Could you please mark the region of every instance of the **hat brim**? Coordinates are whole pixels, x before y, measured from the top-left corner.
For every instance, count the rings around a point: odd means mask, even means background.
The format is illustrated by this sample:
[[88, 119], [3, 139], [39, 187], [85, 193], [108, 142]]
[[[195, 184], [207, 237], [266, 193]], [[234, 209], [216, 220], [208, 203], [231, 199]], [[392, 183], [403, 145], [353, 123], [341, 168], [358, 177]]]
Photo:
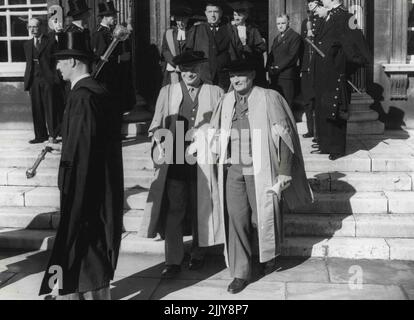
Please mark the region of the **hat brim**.
[[178, 62], [177, 65], [181, 67], [190, 67], [192, 66], [201, 64], [207, 62], [208, 60], [207, 58], [203, 58], [203, 59], [192, 60], [190, 61]]
[[71, 50], [67, 49], [69, 50], [61, 50], [54, 53], [55, 58], [60, 59], [58, 58], [71, 57], [78, 57], [85, 58], [89, 60], [94, 60], [95, 58], [95, 56], [91, 53], [86, 52], [79, 50]]
[[254, 66], [248, 65], [245, 65], [241, 66], [237, 66], [225, 67], [223, 68], [223, 72], [229, 73], [242, 72], [250, 72], [255, 71], [256, 68]]
[[67, 16], [71, 16], [71, 17], [80, 15], [85, 13], [91, 10], [91, 8], [86, 8], [88, 9], [85, 9], [77, 11], [69, 11], [67, 14]]
[[99, 18], [100, 17], [107, 16], [115, 15], [119, 13], [119, 11], [115, 11], [117, 10], [113, 11], [106, 11], [98, 13]]

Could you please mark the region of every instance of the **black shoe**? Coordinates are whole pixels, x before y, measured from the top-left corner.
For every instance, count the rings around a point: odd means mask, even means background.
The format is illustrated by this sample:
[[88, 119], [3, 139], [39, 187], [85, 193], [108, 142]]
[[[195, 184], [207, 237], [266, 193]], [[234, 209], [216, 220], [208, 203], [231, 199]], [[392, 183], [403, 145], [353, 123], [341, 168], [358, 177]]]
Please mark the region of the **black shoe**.
[[341, 154], [330, 154], [329, 159], [329, 160], [334, 161], [339, 159], [343, 157], [345, 155]]
[[307, 133], [303, 135], [303, 138], [307, 139], [308, 138], [312, 138], [313, 136], [313, 134], [309, 133]]
[[192, 271], [196, 271], [202, 269], [204, 265], [204, 259], [202, 260], [194, 259], [190, 259], [188, 266], [188, 269]]
[[29, 140], [29, 144], [40, 144], [46, 142], [44, 141], [48, 141], [48, 138], [39, 138], [34, 139], [30, 141]]
[[318, 143], [318, 141], [315, 137], [312, 141], [314, 143]]
[[237, 294], [241, 292], [247, 287], [248, 283], [246, 280], [236, 278], [233, 281], [229, 286], [228, 288], [228, 292], [231, 294]]
[[181, 271], [181, 266], [177, 265], [167, 265], [162, 272], [161, 275], [164, 278], [173, 278], [177, 276]]

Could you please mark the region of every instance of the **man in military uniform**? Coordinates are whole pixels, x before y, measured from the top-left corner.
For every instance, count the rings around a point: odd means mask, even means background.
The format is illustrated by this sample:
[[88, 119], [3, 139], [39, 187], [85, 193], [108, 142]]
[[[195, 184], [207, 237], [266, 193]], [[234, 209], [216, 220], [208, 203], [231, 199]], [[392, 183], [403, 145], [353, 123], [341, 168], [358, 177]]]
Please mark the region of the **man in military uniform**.
[[314, 86], [316, 97], [316, 122], [320, 149], [318, 153], [329, 154], [329, 160], [335, 160], [345, 155], [346, 147], [347, 120], [349, 119], [348, 108], [350, 101], [351, 91], [348, 82], [351, 74], [349, 71], [357, 65], [362, 65], [370, 62], [372, 58], [362, 33], [359, 29], [351, 30], [349, 26], [352, 16], [344, 6], [341, 0], [323, 0], [324, 7], [330, 11], [315, 39], [315, 43], [325, 56], [315, 55], [314, 64]]
[[307, 120], [307, 126], [308, 132], [302, 137], [307, 138], [311, 138], [315, 137], [315, 141], [316, 143], [315, 121], [314, 117], [315, 107], [315, 95], [313, 89], [313, 82], [311, 76], [311, 63], [314, 54], [317, 54], [308, 41], [314, 42], [316, 33], [321, 25], [322, 20], [316, 12], [319, 6], [323, 6], [322, 1], [308, 0], [308, 18], [303, 21], [301, 29], [301, 33], [304, 40], [304, 48], [301, 60], [301, 92]]
[[203, 51], [209, 62], [203, 63], [201, 74], [203, 80], [212, 84], [220, 86], [222, 89], [227, 90], [231, 84], [227, 74], [222, 70], [225, 65], [237, 58], [236, 53], [237, 43], [232, 42], [232, 35], [231, 26], [222, 22], [223, 10], [223, 1], [216, 0], [206, 1], [206, 9], [205, 14], [208, 22], [196, 24], [191, 28], [188, 35], [186, 47], [195, 51]]

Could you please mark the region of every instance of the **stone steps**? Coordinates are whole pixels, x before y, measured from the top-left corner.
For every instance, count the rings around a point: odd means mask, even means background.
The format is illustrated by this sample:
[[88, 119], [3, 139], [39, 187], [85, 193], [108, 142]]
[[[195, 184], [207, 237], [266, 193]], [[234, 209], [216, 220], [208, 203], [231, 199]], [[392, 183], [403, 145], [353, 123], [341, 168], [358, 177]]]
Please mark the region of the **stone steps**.
[[[348, 192], [344, 193], [315, 193], [315, 203], [304, 208], [296, 210], [295, 213], [320, 214], [353, 214], [357, 213], [374, 214], [414, 214], [414, 192], [391, 192], [360, 192], [352, 193]], [[57, 187], [44, 187], [0, 186], [0, 202], [2, 206], [15, 207], [59, 207], [59, 191]], [[125, 191], [125, 202], [124, 207], [128, 210], [141, 210], [145, 208], [148, 194], [148, 190], [140, 188], [130, 188]]]
[[[322, 173], [308, 172], [308, 178], [312, 188], [316, 192], [369, 192], [392, 191], [414, 191], [414, 174], [401, 172], [391, 173]], [[20, 168], [0, 168], [0, 186], [46, 187], [57, 187], [57, 169], [45, 168], [39, 170], [37, 176], [31, 179], [26, 179], [26, 169]], [[124, 170], [125, 188], [138, 187], [145, 188], [149, 188], [152, 182], [154, 175], [154, 170]]]
[[[289, 237], [303, 237], [307, 236], [316, 237], [339, 237], [386, 238], [414, 238], [414, 215], [410, 214], [398, 214], [394, 215], [384, 214], [365, 214], [343, 215], [321, 214], [312, 215], [306, 214], [287, 214], [284, 219], [284, 225], [285, 235]], [[41, 207], [37, 208], [0, 207], [0, 228], [15, 228], [33, 230], [56, 230], [59, 224], [60, 218], [60, 214], [58, 209], [54, 208]], [[140, 228], [143, 216], [143, 210], [126, 210], [124, 216], [124, 228], [126, 232], [137, 232]]]
[[[358, 259], [401, 260], [414, 261], [414, 239], [359, 238], [339, 237], [332, 238], [316, 237], [286, 237], [282, 251], [284, 256], [296, 257], [331, 258]], [[50, 250], [53, 246], [55, 232], [47, 230], [34, 230], [2, 229], [0, 232], [0, 248], [24, 250]], [[135, 233], [124, 233], [120, 252], [127, 253], [163, 255], [164, 251], [164, 242], [159, 239], [144, 239], [140, 237]], [[222, 254], [223, 250], [222, 245], [214, 248], [209, 249], [209, 253], [218, 255]], [[191, 238], [185, 238], [186, 242], [191, 241]]]

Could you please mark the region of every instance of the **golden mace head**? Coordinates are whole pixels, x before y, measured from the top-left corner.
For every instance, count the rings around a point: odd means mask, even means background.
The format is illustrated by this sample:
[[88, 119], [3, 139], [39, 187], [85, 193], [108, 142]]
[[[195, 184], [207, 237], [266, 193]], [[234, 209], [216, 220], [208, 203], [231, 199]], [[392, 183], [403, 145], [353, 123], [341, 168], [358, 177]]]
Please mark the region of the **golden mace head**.
[[113, 38], [118, 40], [120, 41], [124, 41], [129, 38], [130, 32], [126, 27], [125, 27], [119, 24], [115, 27], [115, 28], [113, 32]]

